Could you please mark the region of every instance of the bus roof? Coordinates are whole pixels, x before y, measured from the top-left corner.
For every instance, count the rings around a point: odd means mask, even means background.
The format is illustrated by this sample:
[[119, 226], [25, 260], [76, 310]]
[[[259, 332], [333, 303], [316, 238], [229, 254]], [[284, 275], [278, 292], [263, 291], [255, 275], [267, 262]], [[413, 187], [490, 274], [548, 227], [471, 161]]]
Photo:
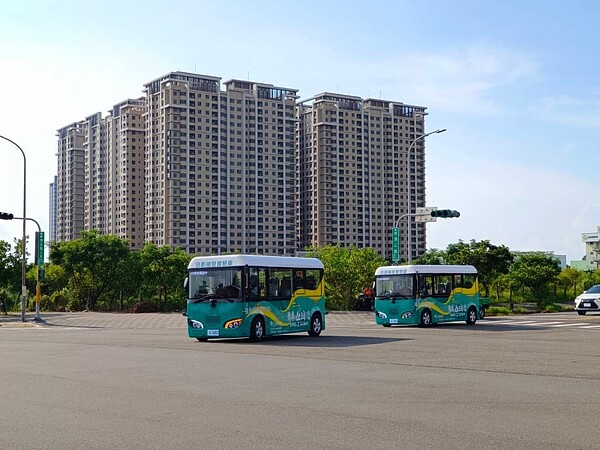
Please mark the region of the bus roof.
[[376, 276], [381, 275], [404, 274], [413, 274], [417, 273], [424, 274], [476, 274], [477, 272], [476, 267], [469, 265], [404, 265], [400, 266], [383, 266], [378, 268], [375, 273]]
[[194, 257], [188, 265], [188, 269], [200, 268], [223, 267], [241, 267], [246, 266], [269, 267], [292, 268], [323, 269], [323, 263], [317, 258], [290, 257], [280, 256], [250, 255], [240, 254], [235, 254], [231, 255], [207, 256]]

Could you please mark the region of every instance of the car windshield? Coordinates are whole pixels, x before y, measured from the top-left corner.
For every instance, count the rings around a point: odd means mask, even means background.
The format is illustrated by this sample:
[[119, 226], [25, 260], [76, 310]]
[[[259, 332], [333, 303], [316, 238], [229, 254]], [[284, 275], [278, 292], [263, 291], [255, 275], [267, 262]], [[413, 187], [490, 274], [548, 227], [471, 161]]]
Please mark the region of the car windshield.
[[586, 291], [586, 293], [591, 294], [596, 294], [600, 293], [600, 285], [594, 285]]

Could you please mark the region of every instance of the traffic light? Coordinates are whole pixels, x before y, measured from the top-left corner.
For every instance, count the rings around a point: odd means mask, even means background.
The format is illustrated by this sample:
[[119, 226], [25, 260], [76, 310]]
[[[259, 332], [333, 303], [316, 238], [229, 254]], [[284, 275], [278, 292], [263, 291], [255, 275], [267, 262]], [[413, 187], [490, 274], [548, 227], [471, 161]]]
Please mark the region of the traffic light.
[[0, 219], [3, 220], [12, 220], [14, 216], [12, 213], [8, 213], [0, 212]]
[[460, 212], [455, 210], [445, 209], [441, 209], [443, 210], [435, 210], [431, 211], [431, 215], [432, 217], [447, 218], [456, 218], [460, 216]]

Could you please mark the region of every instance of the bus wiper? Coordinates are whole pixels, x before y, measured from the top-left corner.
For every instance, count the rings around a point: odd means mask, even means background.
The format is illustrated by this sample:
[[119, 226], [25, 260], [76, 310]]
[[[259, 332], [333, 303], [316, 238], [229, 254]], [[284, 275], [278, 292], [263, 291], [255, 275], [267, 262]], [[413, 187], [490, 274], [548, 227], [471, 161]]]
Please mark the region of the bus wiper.
[[399, 293], [394, 293], [390, 295], [397, 298], [399, 298], [408, 299], [409, 297], [407, 295]]
[[377, 297], [384, 299], [387, 298], [387, 299], [391, 298], [391, 293], [386, 293], [384, 294], [383, 294]]

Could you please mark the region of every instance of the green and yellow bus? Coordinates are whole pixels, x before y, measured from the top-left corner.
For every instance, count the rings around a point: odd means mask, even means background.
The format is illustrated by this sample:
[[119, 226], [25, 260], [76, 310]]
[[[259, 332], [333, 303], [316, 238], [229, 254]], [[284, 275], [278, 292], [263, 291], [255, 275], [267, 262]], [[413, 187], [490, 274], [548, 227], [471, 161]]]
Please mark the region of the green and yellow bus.
[[227, 338], [248, 337], [255, 342], [261, 340], [264, 336], [305, 331], [311, 336], [318, 336], [325, 327], [324, 267], [321, 261], [315, 258], [286, 257], [253, 255], [197, 256], [189, 263], [185, 287], [187, 292], [187, 307], [186, 312], [189, 337], [202, 341], [212, 338]]
[[467, 265], [408, 265], [404, 266], [384, 266], [377, 269], [375, 275], [375, 299], [374, 306], [376, 323], [388, 327], [392, 325], [413, 325], [428, 326], [434, 323], [465, 320], [467, 324], [475, 324], [479, 316], [480, 306], [477, 273], [475, 267]]

